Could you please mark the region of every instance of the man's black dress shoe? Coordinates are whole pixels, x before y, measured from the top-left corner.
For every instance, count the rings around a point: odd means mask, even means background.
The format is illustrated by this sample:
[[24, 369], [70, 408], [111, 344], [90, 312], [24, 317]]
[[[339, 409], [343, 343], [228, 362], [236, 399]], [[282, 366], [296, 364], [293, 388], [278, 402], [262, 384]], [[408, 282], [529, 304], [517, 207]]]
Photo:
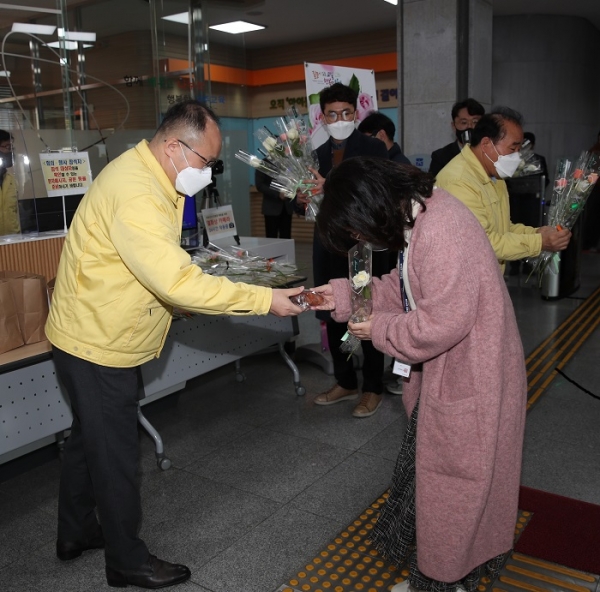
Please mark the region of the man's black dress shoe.
[[93, 549], [99, 549], [104, 548], [105, 544], [101, 528], [99, 529], [96, 535], [89, 539], [79, 542], [71, 542], [58, 540], [56, 544], [56, 553], [58, 558], [63, 561], [71, 560], [80, 556], [85, 551]]
[[108, 585], [114, 587], [125, 587], [128, 585], [133, 585], [144, 588], [154, 589], [172, 586], [183, 582], [189, 579], [191, 575], [190, 571], [186, 566], [172, 563], [158, 559], [157, 557], [151, 555], [148, 561], [138, 569], [132, 570], [119, 570], [106, 566], [106, 575]]

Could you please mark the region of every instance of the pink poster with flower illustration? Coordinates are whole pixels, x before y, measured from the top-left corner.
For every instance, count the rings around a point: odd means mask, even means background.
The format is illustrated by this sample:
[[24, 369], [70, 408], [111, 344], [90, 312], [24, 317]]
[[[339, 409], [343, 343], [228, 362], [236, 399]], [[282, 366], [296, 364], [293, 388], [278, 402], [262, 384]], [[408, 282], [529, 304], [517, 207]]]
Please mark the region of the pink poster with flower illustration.
[[361, 121], [372, 111], [377, 111], [377, 100], [374, 71], [363, 69], [311, 63], [305, 63], [305, 76], [307, 96], [309, 111], [310, 131], [312, 144], [315, 149], [327, 140], [329, 136], [324, 125], [323, 117], [319, 102], [319, 93], [324, 88], [338, 82], [351, 87], [358, 93], [357, 110], [357, 124]]

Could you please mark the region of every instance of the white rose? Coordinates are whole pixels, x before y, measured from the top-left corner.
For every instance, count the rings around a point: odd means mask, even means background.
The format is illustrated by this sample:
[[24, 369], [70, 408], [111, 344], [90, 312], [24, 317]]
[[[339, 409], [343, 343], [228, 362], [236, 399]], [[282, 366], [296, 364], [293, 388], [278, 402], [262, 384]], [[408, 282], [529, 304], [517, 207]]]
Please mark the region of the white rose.
[[288, 139], [292, 141], [297, 139], [299, 137], [299, 133], [296, 127], [292, 127], [287, 131], [287, 135]]
[[591, 184], [589, 183], [587, 179], [580, 179], [578, 183], [576, 190], [580, 193], [583, 193], [587, 191]]
[[255, 155], [251, 155], [249, 158], [249, 163], [252, 167], [257, 168], [261, 165], [262, 161], [257, 157]]
[[368, 285], [371, 279], [370, 275], [364, 270], [359, 272], [354, 276], [352, 278], [352, 283], [354, 288], [362, 288]]
[[263, 142], [263, 146], [266, 150], [270, 152], [274, 149], [277, 144], [277, 140], [275, 138], [271, 137], [267, 137]]

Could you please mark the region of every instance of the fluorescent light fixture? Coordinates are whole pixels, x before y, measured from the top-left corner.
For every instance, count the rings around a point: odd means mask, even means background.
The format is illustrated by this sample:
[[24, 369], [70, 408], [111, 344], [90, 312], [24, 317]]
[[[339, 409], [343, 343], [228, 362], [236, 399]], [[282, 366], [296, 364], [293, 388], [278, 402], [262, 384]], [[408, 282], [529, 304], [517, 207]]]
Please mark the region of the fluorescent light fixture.
[[384, 0], [387, 2], [391, 4], [396, 5], [398, 4], [398, 0]]
[[232, 34], [237, 34], [260, 30], [266, 28], [263, 26], [254, 24], [243, 21], [234, 21], [232, 22], [226, 23], [218, 25], [209, 26], [210, 29], [212, 29]]
[[11, 74], [10, 71], [7, 71], [3, 70], [1, 71], [0, 72], [0, 77], [10, 77]]
[[[76, 41], [70, 41], [64, 40], [66, 41], [56, 41], [46, 44], [48, 47], [59, 48], [61, 47], [61, 43], [64, 43], [66, 50], [76, 50], [78, 45]], [[93, 44], [83, 43], [83, 48], [93, 47]]]
[[28, 33], [38, 35], [52, 35], [57, 27], [55, 26], [34, 24], [28, 23], [20, 23], [16, 22], [12, 24], [12, 32]]
[[189, 12], [181, 12], [183, 13], [179, 13], [163, 17], [162, 18], [162, 19], [183, 24], [189, 24]]
[[67, 31], [61, 28], [58, 28], [57, 33], [59, 38], [64, 38], [67, 40], [73, 41], [92, 42], [92, 43], [96, 42], [96, 32]]
[[35, 7], [29, 6], [1, 3], [0, 4], [0, 9], [13, 10], [26, 11], [38, 13], [42, 12], [44, 13], [61, 15], [61, 10], [57, 9], [43, 8], [36, 6]]

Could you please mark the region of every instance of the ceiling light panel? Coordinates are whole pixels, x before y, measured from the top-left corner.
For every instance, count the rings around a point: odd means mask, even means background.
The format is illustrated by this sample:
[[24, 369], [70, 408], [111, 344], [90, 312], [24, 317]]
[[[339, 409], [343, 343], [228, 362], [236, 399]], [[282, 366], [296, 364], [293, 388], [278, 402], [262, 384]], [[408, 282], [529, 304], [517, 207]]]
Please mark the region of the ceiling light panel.
[[210, 26], [208, 28], [232, 34], [237, 34], [255, 31], [260, 30], [266, 28], [263, 26], [254, 24], [243, 21], [233, 21], [233, 22]]
[[96, 42], [96, 32], [69, 31], [59, 28], [57, 32], [59, 38], [65, 38], [66, 40], [73, 41], [92, 42], [92, 43]]
[[38, 35], [52, 35], [57, 27], [55, 26], [34, 24], [30, 23], [20, 23], [16, 22], [12, 24], [11, 32], [15, 32], [26, 33]]
[[162, 19], [183, 24], [189, 24], [189, 12], [181, 12], [183, 13], [179, 13], [163, 17], [161, 17]]

